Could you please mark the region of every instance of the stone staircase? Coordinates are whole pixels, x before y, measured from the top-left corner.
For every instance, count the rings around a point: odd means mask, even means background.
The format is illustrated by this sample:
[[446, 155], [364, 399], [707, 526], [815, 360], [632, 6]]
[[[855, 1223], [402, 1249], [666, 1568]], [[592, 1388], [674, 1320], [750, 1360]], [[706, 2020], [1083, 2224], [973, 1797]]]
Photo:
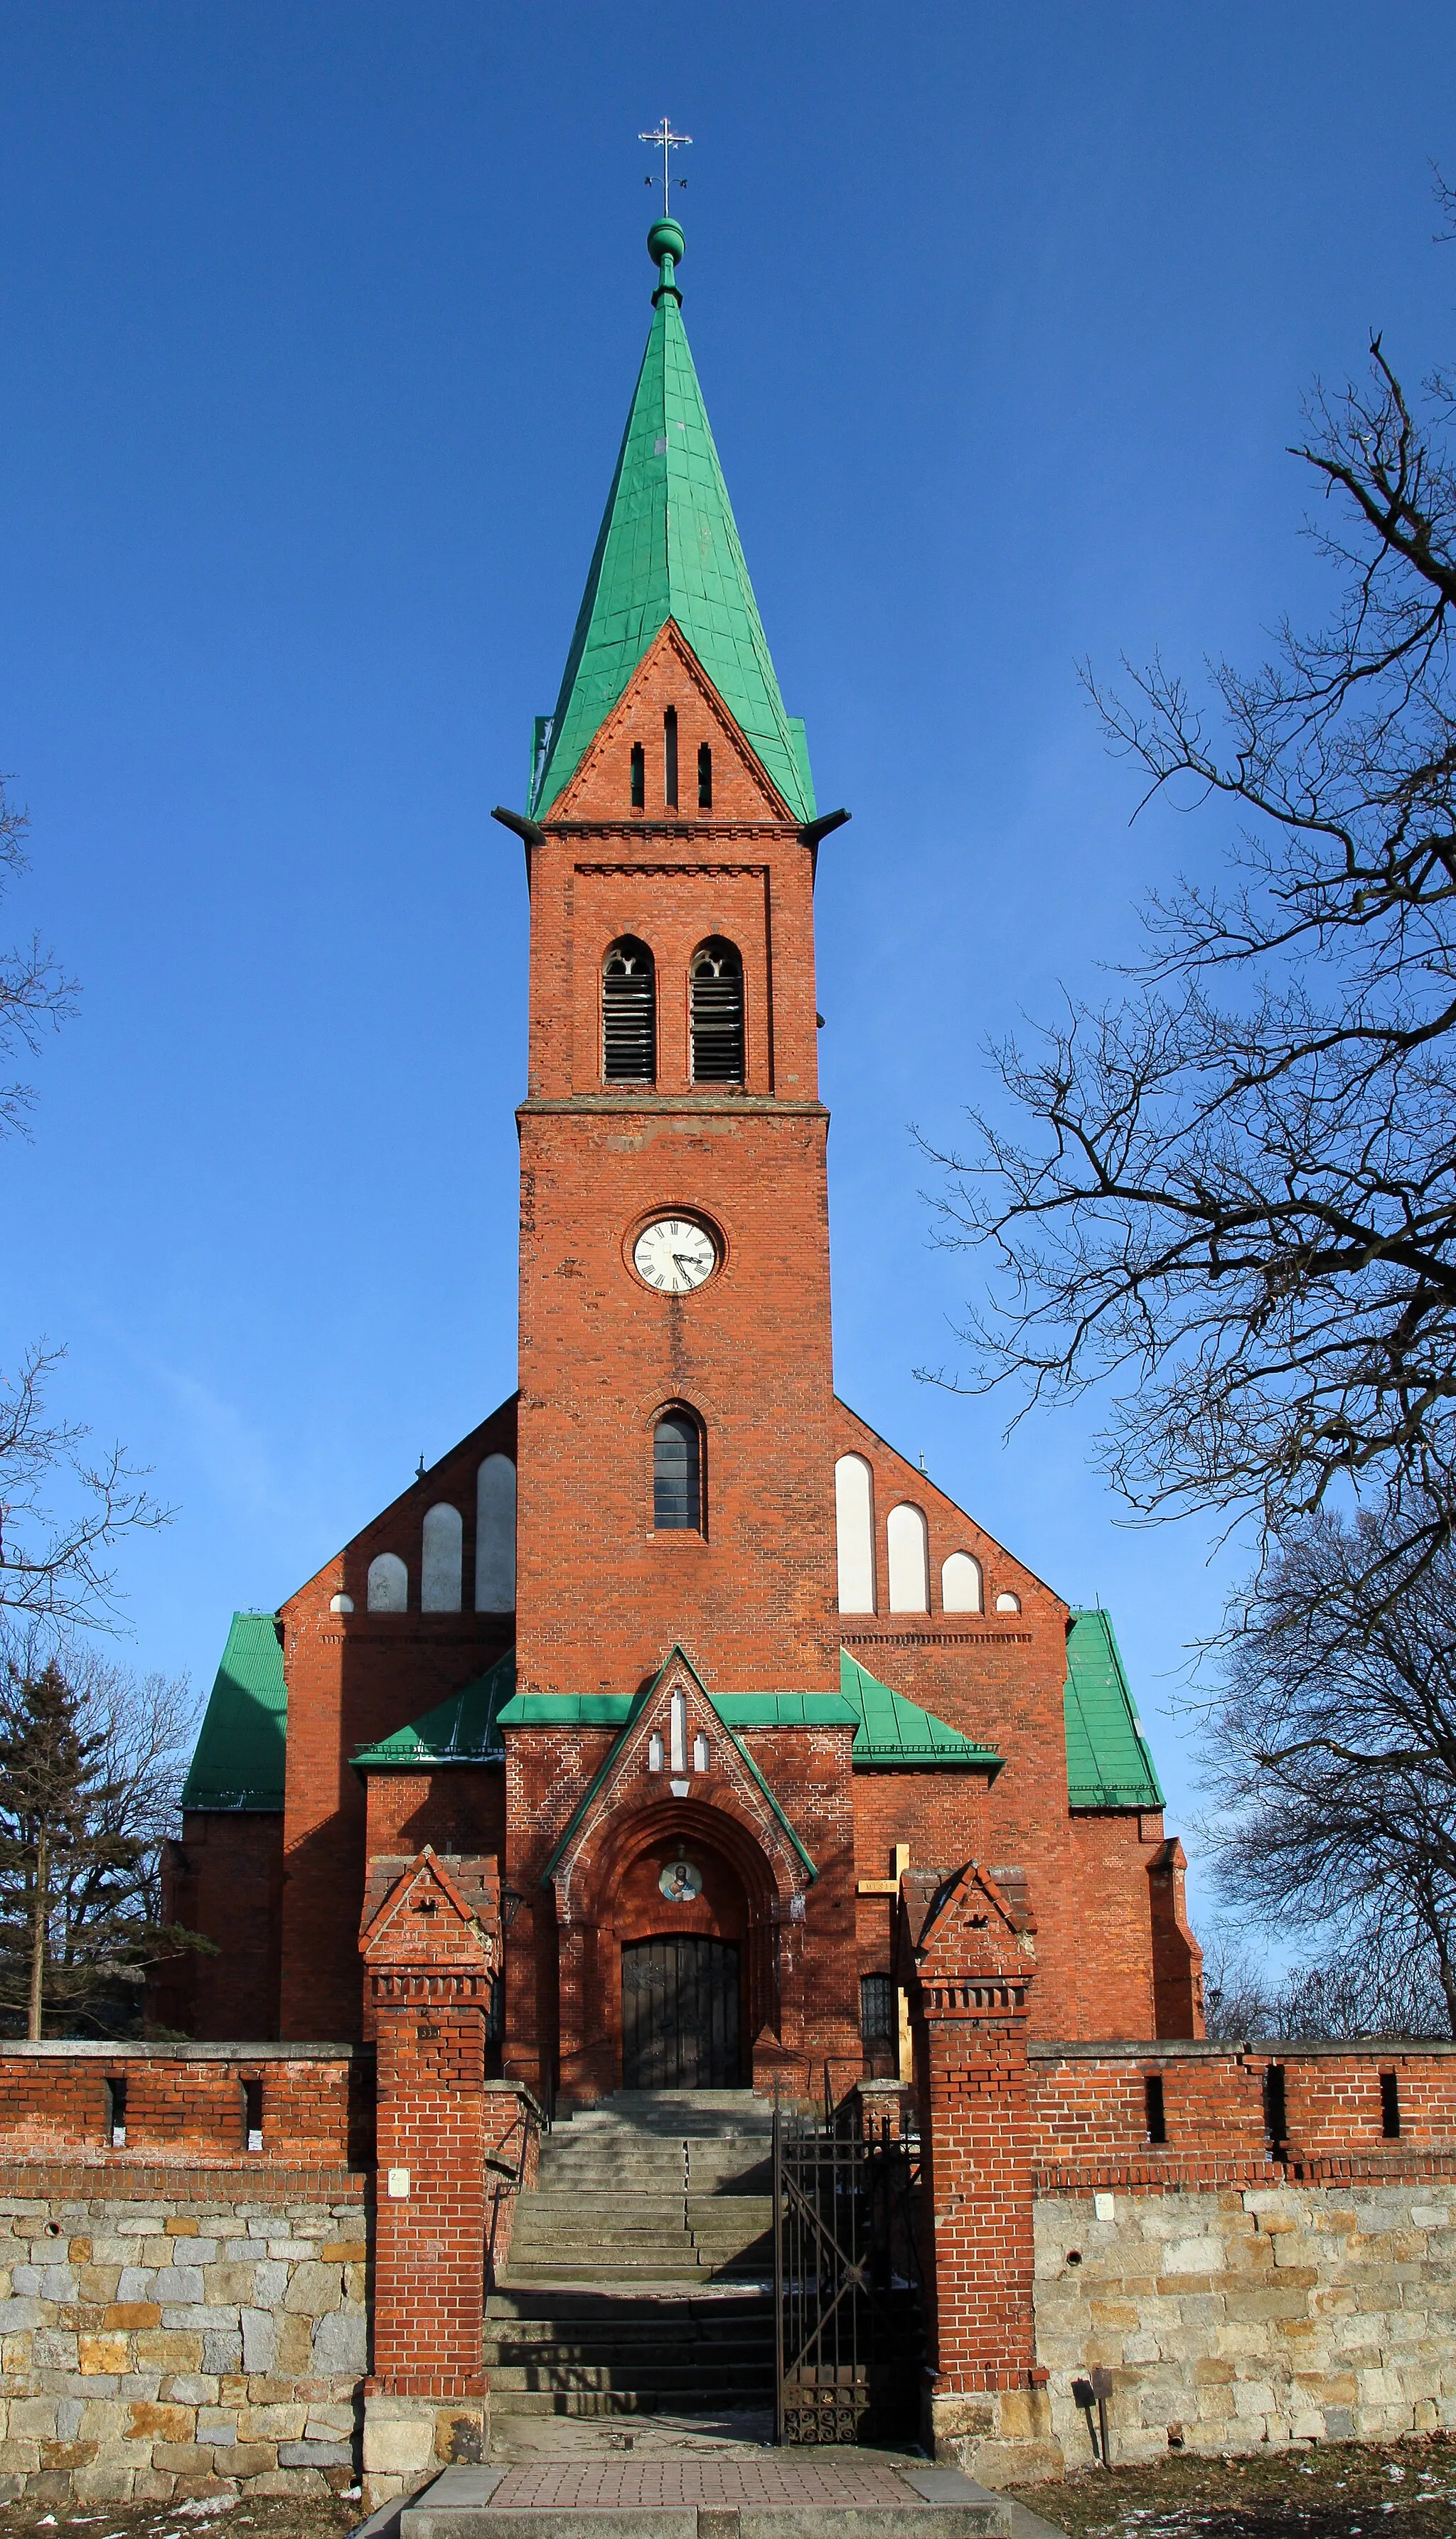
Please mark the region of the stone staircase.
[[749, 2092], [621, 2093], [602, 2106], [560, 2115], [542, 2147], [537, 2186], [520, 2197], [507, 2270], [487, 2301], [485, 2360], [490, 2372], [493, 2420], [545, 2415], [728, 2414], [770, 2407], [773, 2374], [771, 2111]]

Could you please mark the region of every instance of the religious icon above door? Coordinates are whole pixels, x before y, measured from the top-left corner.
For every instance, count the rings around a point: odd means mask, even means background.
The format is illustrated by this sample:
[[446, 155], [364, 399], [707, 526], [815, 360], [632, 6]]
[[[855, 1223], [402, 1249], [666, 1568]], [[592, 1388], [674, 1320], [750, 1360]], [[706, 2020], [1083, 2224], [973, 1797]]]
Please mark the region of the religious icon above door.
[[666, 1863], [660, 1873], [659, 1881], [659, 1891], [667, 1900], [675, 1902], [692, 1902], [702, 1891], [702, 1873], [694, 1863], [682, 1858]]

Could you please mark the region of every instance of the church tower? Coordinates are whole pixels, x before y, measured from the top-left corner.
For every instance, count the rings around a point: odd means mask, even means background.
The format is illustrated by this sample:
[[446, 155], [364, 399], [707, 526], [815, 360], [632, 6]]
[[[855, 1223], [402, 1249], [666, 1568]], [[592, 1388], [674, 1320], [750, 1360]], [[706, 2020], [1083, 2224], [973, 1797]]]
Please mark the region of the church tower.
[[650, 334], [555, 712], [538, 725], [531, 821], [526, 832], [531, 942], [528, 1085], [519, 1113], [521, 1166], [518, 1676], [522, 1691], [570, 1694], [631, 1690], [675, 1641], [712, 1683], [738, 1691], [837, 1689], [825, 1113], [817, 1094], [812, 892], [819, 836], [801, 724], [786, 717], [682, 322], [677, 275], [683, 234], [666, 219], [649, 237], [660, 272]]

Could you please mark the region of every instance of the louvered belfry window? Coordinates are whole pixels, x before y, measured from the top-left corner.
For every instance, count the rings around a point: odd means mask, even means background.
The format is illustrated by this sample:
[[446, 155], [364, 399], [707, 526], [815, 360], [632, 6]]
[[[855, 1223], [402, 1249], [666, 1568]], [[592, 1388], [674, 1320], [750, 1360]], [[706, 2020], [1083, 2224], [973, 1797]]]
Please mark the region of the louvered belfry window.
[[692, 1074], [694, 1083], [741, 1083], [744, 1079], [745, 1037], [742, 963], [735, 946], [722, 938], [711, 938], [694, 954], [691, 966], [691, 1015]]
[[654, 1526], [656, 1531], [685, 1530], [702, 1531], [703, 1508], [701, 1437], [697, 1421], [687, 1410], [669, 1409], [659, 1419], [654, 1436]]
[[629, 937], [611, 945], [603, 964], [602, 995], [603, 1077], [607, 1083], [653, 1084], [656, 1079], [656, 1000], [653, 956], [646, 945]]

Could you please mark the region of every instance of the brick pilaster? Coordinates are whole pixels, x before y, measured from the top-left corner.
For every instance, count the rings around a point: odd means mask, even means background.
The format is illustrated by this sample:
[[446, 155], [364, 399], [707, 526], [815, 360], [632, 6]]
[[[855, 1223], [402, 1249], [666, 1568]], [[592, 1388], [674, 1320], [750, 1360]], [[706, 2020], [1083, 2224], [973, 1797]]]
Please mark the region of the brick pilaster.
[[428, 1848], [390, 1889], [362, 1934], [368, 1996], [367, 2015], [378, 2048], [378, 2193], [372, 2391], [416, 2398], [484, 2397], [488, 2385], [482, 2369], [484, 2254], [487, 2226], [485, 2019], [491, 1970], [498, 1961], [498, 1932], [482, 1920], [494, 1897], [462, 1887]]
[[906, 1969], [912, 1973], [916, 2073], [925, 2146], [922, 2245], [928, 2311], [928, 2427], [936, 2449], [989, 2471], [1003, 2447], [1029, 2448], [1043, 2432], [1044, 2399], [1036, 2369], [1033, 2301], [1032, 2134], [1027, 2068], [1027, 1999], [1034, 1966], [1034, 1925], [1020, 1891], [1003, 1889], [989, 1873], [972, 1864], [944, 1879], [908, 1873], [901, 1886]]

